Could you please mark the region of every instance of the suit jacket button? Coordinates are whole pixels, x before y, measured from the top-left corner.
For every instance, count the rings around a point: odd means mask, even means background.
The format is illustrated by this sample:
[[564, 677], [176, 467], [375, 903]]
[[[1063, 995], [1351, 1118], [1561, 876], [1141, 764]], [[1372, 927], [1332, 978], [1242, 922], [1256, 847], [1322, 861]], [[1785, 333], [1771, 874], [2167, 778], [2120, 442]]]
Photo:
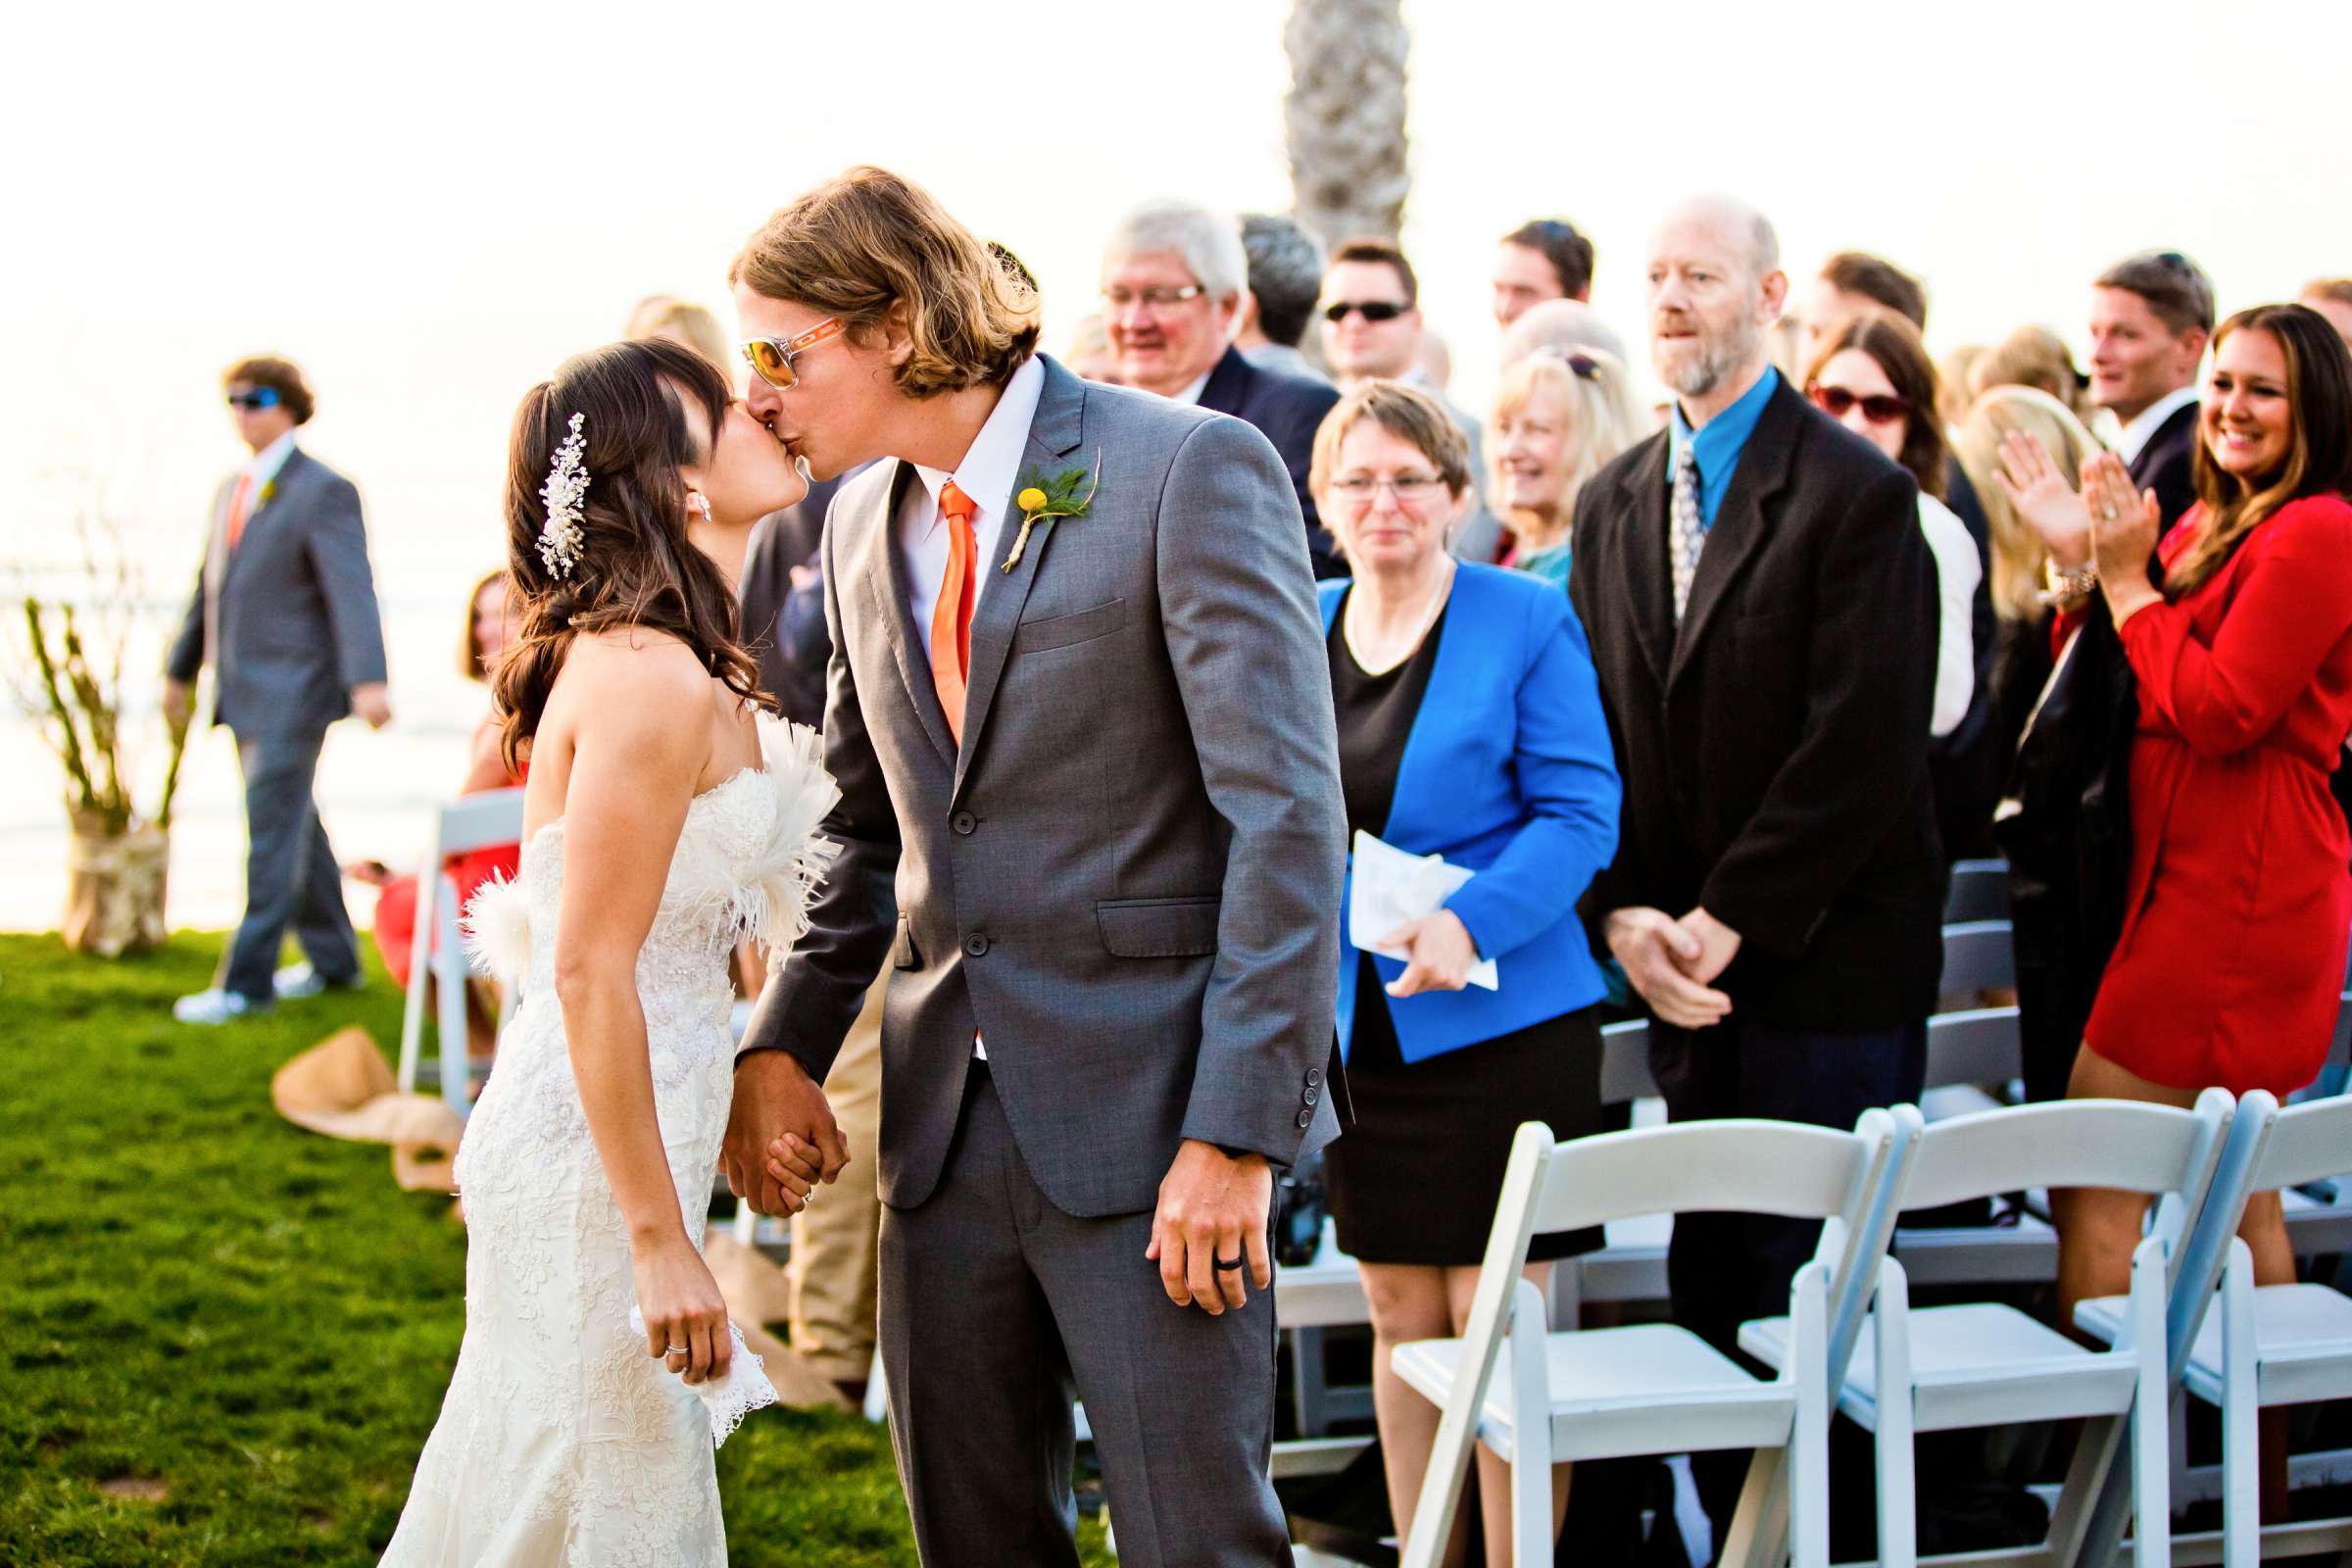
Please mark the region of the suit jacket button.
[[975, 957], [985, 955], [990, 946], [990, 941], [983, 933], [973, 933], [964, 940], [963, 947], [967, 956]]
[[1302, 1130], [1307, 1129], [1312, 1125], [1313, 1115], [1312, 1111], [1303, 1109], [1298, 1113], [1296, 1120], [1297, 1127]]
[[1312, 1088], [1319, 1086], [1324, 1076], [1319, 1068], [1310, 1068], [1305, 1071], [1304, 1080], [1307, 1087]]
[[1311, 1085], [1302, 1091], [1302, 1101], [1305, 1105], [1312, 1106], [1319, 1101], [1319, 1089]]
[[959, 810], [954, 814], [951, 820], [953, 831], [959, 835], [967, 836], [974, 832], [978, 820], [969, 810]]

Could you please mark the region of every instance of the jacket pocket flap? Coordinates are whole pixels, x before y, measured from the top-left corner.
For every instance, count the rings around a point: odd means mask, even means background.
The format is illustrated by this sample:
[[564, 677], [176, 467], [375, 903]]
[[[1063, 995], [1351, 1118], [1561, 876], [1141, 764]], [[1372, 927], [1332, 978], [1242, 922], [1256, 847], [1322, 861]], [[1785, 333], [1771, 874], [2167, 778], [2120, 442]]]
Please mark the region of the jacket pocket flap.
[[1184, 956], [1213, 955], [1218, 949], [1217, 932], [1222, 899], [1206, 898], [1147, 899], [1100, 902], [1096, 907], [1098, 925], [1105, 950], [1117, 956], [1129, 957]]
[[1128, 603], [1121, 597], [1082, 611], [1020, 622], [1016, 627], [1012, 654], [1018, 656], [1065, 647], [1105, 636], [1123, 627], [1131, 617]]

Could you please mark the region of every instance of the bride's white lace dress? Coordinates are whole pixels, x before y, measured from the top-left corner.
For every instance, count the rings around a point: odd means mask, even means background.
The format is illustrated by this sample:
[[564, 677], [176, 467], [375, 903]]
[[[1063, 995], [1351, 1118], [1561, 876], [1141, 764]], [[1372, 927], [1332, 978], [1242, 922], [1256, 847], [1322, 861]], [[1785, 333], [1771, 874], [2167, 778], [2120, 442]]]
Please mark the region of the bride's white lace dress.
[[[551, 976], [565, 827], [557, 819], [523, 845], [517, 878], [477, 895], [467, 923], [478, 960], [521, 976], [521, 1002], [500, 1042], [495, 1069], [467, 1125], [455, 1166], [467, 1227], [466, 1324], [458, 1365], [384, 1563], [388, 1565], [679, 1568], [727, 1560], [713, 1462], [714, 1440], [774, 1392], [742, 1348], [722, 1396], [709, 1402], [653, 1357], [629, 1321], [635, 1304], [628, 1235], [585, 1122]], [[692, 802], [637, 968], [661, 1132], [684, 1218], [699, 1249], [734, 1083], [729, 958], [736, 938], [748, 931], [779, 949], [804, 932], [806, 904], [833, 849], [813, 834], [838, 793], [820, 765], [814, 732], [762, 719], [766, 770], [745, 770]]]

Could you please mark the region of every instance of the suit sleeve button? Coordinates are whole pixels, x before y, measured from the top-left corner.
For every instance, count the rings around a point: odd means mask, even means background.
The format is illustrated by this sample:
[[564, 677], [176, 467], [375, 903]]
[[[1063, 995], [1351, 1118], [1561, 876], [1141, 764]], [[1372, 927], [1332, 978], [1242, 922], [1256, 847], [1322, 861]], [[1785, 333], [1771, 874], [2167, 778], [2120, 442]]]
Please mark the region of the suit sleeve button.
[[1301, 1109], [1296, 1117], [1296, 1126], [1302, 1130], [1308, 1129], [1312, 1124], [1313, 1114], [1311, 1110]]
[[1324, 1076], [1320, 1068], [1310, 1068], [1305, 1071], [1304, 1080], [1307, 1087], [1312, 1088], [1319, 1086], [1322, 1082]]
[[1310, 1086], [1302, 1091], [1302, 1102], [1309, 1106], [1314, 1105], [1319, 1100], [1320, 1096], [1318, 1088]]

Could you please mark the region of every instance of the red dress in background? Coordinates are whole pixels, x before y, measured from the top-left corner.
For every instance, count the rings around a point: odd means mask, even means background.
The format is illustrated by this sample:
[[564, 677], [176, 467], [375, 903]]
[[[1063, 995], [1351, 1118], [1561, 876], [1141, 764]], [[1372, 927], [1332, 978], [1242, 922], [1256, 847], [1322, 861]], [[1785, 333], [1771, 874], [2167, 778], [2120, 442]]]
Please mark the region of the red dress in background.
[[[2346, 822], [2328, 788], [2352, 720], [2352, 504], [2329, 495], [2294, 501], [2255, 529], [2211, 579], [2177, 603], [2149, 606], [2129, 617], [2119, 634], [2137, 682], [2139, 716], [2128, 766], [2132, 842], [2124, 925], [2085, 1031], [2097, 1054], [2146, 1079], [2175, 1088], [2265, 1089], [2282, 1096], [2311, 1082], [2325, 1061], [2338, 1008], [2352, 910]], [[2159, 546], [2167, 566], [2191, 541], [2204, 514], [2200, 505]]]
[[[409, 984], [415, 950], [415, 930], [419, 889], [417, 876], [410, 873], [383, 884], [375, 906], [373, 936], [391, 978], [405, 990]], [[443, 867], [453, 879], [458, 893], [458, 908], [464, 910], [476, 890], [494, 874], [513, 880], [519, 875], [519, 845], [499, 845], [447, 858]], [[509, 781], [510, 787], [520, 787], [527, 779], [528, 761]]]

